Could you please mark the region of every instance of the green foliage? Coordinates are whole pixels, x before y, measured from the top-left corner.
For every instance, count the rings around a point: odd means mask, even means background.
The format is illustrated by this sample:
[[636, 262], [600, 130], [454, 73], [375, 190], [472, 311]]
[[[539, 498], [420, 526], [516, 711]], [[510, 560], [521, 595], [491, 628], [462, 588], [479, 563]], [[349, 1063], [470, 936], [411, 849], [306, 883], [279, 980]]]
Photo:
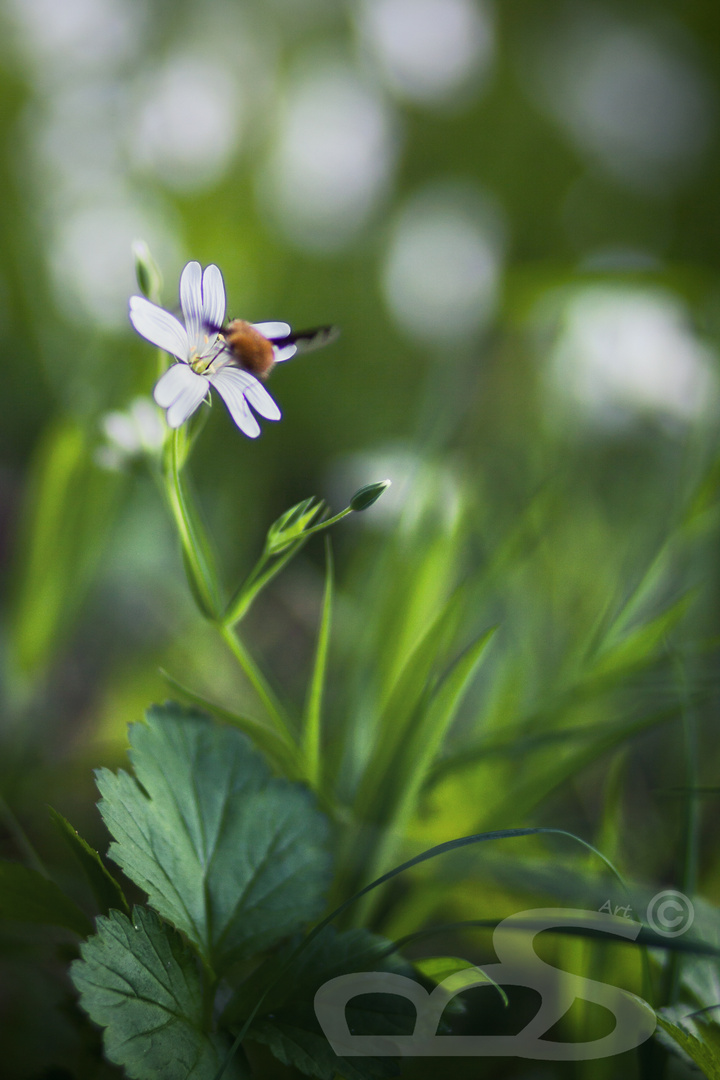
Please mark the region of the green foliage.
[[321, 736], [323, 692], [326, 680], [334, 590], [333, 563], [329, 539], [326, 537], [326, 576], [321, 618], [315, 655], [307, 695], [303, 719], [303, 746], [307, 775], [312, 785], [322, 790], [325, 786], [321, 772]]
[[[398, 1069], [393, 1060], [361, 1057], [338, 1059], [322, 1033], [313, 1008], [314, 994], [327, 981], [340, 975], [368, 971], [387, 971], [413, 978], [413, 967], [394, 953], [388, 941], [365, 930], [355, 930], [339, 933], [332, 927], [327, 927], [299, 951], [280, 954], [261, 967], [228, 1005], [225, 1018], [232, 1023], [249, 1014], [258, 997], [258, 989], [267, 986], [268, 991], [247, 1032], [247, 1037], [268, 1045], [278, 1059], [319, 1080], [332, 1080], [338, 1073], [348, 1080], [359, 1080], [397, 1075]], [[364, 993], [349, 1002], [346, 1011], [350, 1031], [364, 1034], [387, 1033], [409, 1033], [414, 1025], [415, 1010], [404, 998]]]
[[202, 715], [171, 703], [148, 710], [147, 722], [130, 728], [130, 756], [136, 776], [99, 770], [100, 810], [114, 840], [109, 854], [130, 878], [148, 893], [150, 904], [197, 945], [204, 960], [218, 975], [239, 960], [277, 942], [321, 914], [329, 870], [326, 826], [306, 789], [272, 777], [265, 762], [239, 731], [215, 724]]
[[99, 854], [81, 837], [66, 818], [50, 807], [51, 820], [79, 862], [92, 891], [101, 914], [108, 914], [111, 909], [116, 909], [128, 915], [130, 911], [121, 886], [108, 870]]
[[[104, 1028], [105, 1051], [109, 1060], [123, 1067], [133, 1080], [155, 1080], [160, 1076], [169, 1080], [213, 1080], [227, 1055], [229, 1044], [223, 1037], [208, 1032], [203, 999], [203, 983], [197, 959], [176, 931], [166, 925], [151, 911], [137, 907], [132, 911], [132, 920], [117, 910], [97, 919], [98, 932], [81, 947], [82, 959], [72, 964], [71, 977], [81, 996], [81, 1004], [91, 1018]], [[230, 1080], [236, 1080], [247, 1075], [236, 1056], [223, 1074]]]
[[162, 675], [170, 687], [194, 705], [244, 732], [253, 742], [282, 773], [292, 779], [300, 778], [303, 774], [302, 764], [299, 752], [290, 741], [281, 733], [265, 722], [254, 718], [236, 713], [211, 701], [187, 687], [163, 670]]
[[709, 1023], [699, 1018], [679, 1019], [675, 1020], [658, 1013], [658, 1024], [679, 1050], [696, 1065], [709, 1080], [720, 1080], [720, 1028], [717, 1024]]
[[37, 452], [25, 507], [11, 625], [16, 661], [21, 670], [31, 675], [41, 672], [66, 641], [108, 542], [121, 482], [119, 475], [102, 471], [93, 462], [88, 437], [81, 426], [68, 421], [55, 424], [47, 432]]
[[66, 928], [81, 936], [86, 936], [91, 930], [90, 920], [74, 902], [52, 881], [39, 872], [17, 863], [1, 861], [0, 866], [0, 919], [14, 920]]

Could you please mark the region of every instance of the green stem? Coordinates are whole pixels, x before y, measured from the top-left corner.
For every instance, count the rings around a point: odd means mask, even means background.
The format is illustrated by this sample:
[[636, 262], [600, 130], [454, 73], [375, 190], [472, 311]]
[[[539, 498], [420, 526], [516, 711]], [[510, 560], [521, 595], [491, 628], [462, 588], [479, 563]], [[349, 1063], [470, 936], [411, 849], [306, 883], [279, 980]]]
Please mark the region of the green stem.
[[214, 586], [212, 574], [201, 541], [193, 522], [182, 483], [181, 474], [183, 453], [180, 443], [182, 436], [179, 429], [172, 432], [170, 447], [169, 465], [166, 471], [166, 488], [170, 506], [180, 539], [188, 572], [196, 599], [206, 617], [217, 618], [218, 606], [217, 590]]
[[231, 627], [220, 621], [216, 621], [216, 626], [221, 636], [234, 656], [261, 700], [266, 710], [279, 732], [295, 746], [295, 739], [291, 731], [284, 711], [269, 685], [256, 664], [237, 635]]
[[333, 525], [354, 512], [349, 506], [342, 511], [332, 517], [304, 530], [302, 534], [303, 539], [313, 534], [324, 530]]

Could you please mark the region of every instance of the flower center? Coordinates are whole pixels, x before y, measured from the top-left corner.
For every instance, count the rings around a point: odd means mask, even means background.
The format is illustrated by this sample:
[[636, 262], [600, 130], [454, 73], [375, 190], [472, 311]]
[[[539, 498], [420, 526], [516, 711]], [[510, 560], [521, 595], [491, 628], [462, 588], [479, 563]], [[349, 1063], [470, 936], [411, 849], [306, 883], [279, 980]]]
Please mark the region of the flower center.
[[194, 372], [201, 375], [207, 373], [217, 355], [222, 351], [223, 346], [215, 337], [212, 342], [206, 333], [200, 346], [192, 349], [188, 358], [188, 362]]

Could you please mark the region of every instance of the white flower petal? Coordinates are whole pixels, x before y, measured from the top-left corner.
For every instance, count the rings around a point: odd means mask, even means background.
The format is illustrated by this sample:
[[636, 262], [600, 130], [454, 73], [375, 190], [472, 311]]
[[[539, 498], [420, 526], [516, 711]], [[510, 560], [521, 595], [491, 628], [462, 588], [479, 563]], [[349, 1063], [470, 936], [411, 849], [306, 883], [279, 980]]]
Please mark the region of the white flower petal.
[[180, 300], [186, 326], [190, 347], [197, 349], [201, 339], [202, 325], [202, 273], [200, 263], [191, 260], [184, 268], [180, 280]]
[[168, 426], [172, 428], [178, 428], [195, 412], [209, 391], [209, 386], [206, 379], [192, 372], [194, 382], [186, 384], [178, 397], [168, 409], [166, 415]]
[[245, 380], [237, 377], [247, 375], [235, 368], [225, 367], [215, 374], [208, 377], [225, 402], [236, 425], [250, 438], [256, 438], [260, 433], [260, 426], [251, 412], [245, 397], [247, 387]]
[[293, 357], [299, 349], [296, 344], [291, 344], [279, 348], [274, 346], [274, 357], [275, 363], [280, 363]]
[[263, 322], [252, 324], [254, 328], [270, 340], [286, 337], [291, 333], [291, 329], [290, 325], [284, 322], [279, 322]]
[[189, 352], [188, 336], [184, 327], [173, 315], [142, 297], [133, 295], [130, 300], [130, 319], [136, 331], [158, 348], [162, 349], [183, 360], [187, 360]]
[[255, 411], [265, 418], [273, 421], [281, 419], [281, 412], [277, 404], [259, 380], [246, 371], [228, 365], [218, 373], [222, 378], [232, 381], [237, 387], [241, 389], [247, 401]]
[[210, 264], [204, 271], [202, 281], [202, 322], [205, 329], [211, 328], [216, 331], [221, 327], [225, 319], [226, 307], [226, 295], [222, 273], [216, 265]]
[[177, 363], [172, 366], [163, 374], [154, 387], [153, 396], [156, 403], [163, 408], [168, 408], [174, 403], [186, 387], [194, 385], [195, 380], [202, 377], [193, 372], [189, 365], [185, 363]]

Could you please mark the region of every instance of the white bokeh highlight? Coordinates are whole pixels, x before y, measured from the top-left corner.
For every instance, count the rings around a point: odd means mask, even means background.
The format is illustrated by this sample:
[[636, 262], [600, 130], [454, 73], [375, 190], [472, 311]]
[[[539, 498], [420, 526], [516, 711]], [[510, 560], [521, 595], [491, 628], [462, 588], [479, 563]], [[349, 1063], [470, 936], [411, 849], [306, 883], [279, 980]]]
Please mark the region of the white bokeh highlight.
[[361, 39], [367, 51], [374, 59], [380, 75], [388, 87], [402, 97], [425, 104], [450, 101], [487, 76], [494, 54], [495, 34], [491, 8], [480, 0], [364, 0], [358, 8], [358, 22]]
[[583, 13], [549, 35], [535, 68], [537, 94], [533, 92], [586, 154], [600, 163], [607, 173], [633, 186], [656, 190], [673, 185], [692, 172], [700, 159], [711, 135], [715, 105], [709, 83], [680, 33], [676, 39], [649, 26], [622, 22], [596, 10], [593, 14]]
[[440, 459], [426, 459], [413, 448], [400, 441], [388, 443], [372, 450], [362, 451], [340, 457], [331, 466], [327, 479], [330, 502], [334, 505], [345, 505], [350, 494], [379, 477], [388, 477], [392, 483], [370, 510], [356, 515], [354, 519], [370, 530], [390, 531], [399, 528], [410, 532], [428, 515], [449, 531], [456, 525], [462, 512], [462, 500], [459, 481], [450, 463]]
[[718, 384], [715, 355], [694, 334], [685, 305], [673, 293], [657, 290], [596, 285], [575, 291], [562, 303], [560, 331], [551, 350], [547, 374], [550, 393], [593, 427], [609, 430], [624, 429], [643, 418], [655, 418], [683, 425], [709, 415], [718, 407]]
[[240, 85], [230, 69], [222, 64], [217, 57], [180, 54], [166, 60], [163, 65], [145, 77], [137, 87], [135, 103], [127, 127], [131, 163], [138, 169], [151, 172], [166, 186], [179, 191], [190, 191], [207, 187], [217, 182], [226, 170], [239, 144], [242, 127], [243, 102]]
[[502, 266], [502, 228], [497, 210], [487, 205], [477, 192], [450, 184], [427, 189], [410, 200], [395, 220], [383, 269], [382, 284], [387, 306], [398, 324], [411, 338], [439, 345], [457, 345], [472, 339], [488, 322], [496, 309]]
[[90, 321], [107, 330], [119, 330], [127, 326], [127, 298], [136, 288], [131, 246], [138, 236], [144, 237], [159, 264], [172, 266], [180, 261], [174, 230], [163, 222], [161, 215], [152, 208], [146, 207], [131, 194], [120, 191], [104, 201], [97, 199], [86, 207], [78, 207], [64, 215], [53, 231], [49, 252], [51, 274], [57, 305], [67, 317], [85, 325]]
[[277, 126], [274, 146], [258, 192], [270, 215], [291, 240], [313, 250], [334, 250], [353, 240], [366, 225], [386, 191], [393, 172], [396, 154], [395, 127], [390, 109], [373, 87], [367, 84], [353, 68], [341, 63], [325, 62], [291, 76]]
[[11, 20], [10, 31], [4, 44], [29, 68], [38, 82], [47, 85], [66, 80], [70, 73], [76, 80], [92, 74], [107, 76], [113, 71], [119, 70], [140, 48], [145, 19], [144, 5], [120, 0], [7, 0], [6, 9]]

